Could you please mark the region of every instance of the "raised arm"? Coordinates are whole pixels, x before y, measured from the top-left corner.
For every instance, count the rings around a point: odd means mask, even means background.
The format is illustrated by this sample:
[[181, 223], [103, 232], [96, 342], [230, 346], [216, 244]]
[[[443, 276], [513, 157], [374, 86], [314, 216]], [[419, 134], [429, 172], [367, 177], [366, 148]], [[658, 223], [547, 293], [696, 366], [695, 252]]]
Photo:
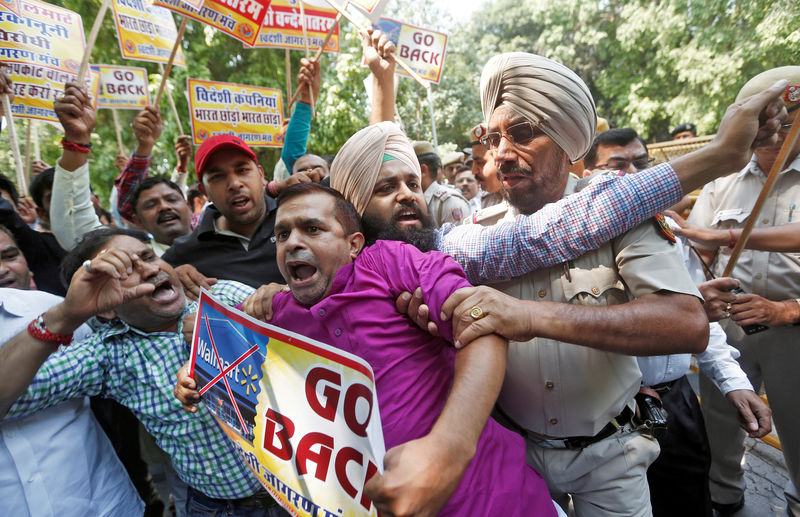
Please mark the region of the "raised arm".
[[91, 143], [90, 138], [96, 123], [96, 113], [93, 109], [88, 94], [85, 89], [74, 83], [67, 83], [64, 94], [54, 102], [54, 109], [64, 130], [64, 148], [61, 157], [56, 163], [50, 210], [51, 230], [62, 247], [68, 250], [72, 248], [84, 234], [103, 225], [94, 210], [90, 195], [89, 181], [88, 152]]
[[365, 59], [373, 75], [372, 90], [372, 100], [370, 120], [370, 124], [375, 124], [382, 121], [394, 121], [395, 105], [394, 77], [396, 63], [394, 57], [395, 47], [386, 34], [380, 31], [368, 30], [368, 34], [363, 34], [363, 48]]
[[286, 131], [281, 156], [289, 174], [291, 175], [295, 161], [307, 152], [307, 143], [310, 131], [310, 124], [312, 116], [311, 107], [311, 101], [307, 84], [311, 84], [314, 91], [314, 100], [318, 99], [321, 82], [321, 69], [318, 61], [302, 58], [300, 70], [298, 74], [298, 88], [301, 88], [300, 98], [290, 119]]
[[152, 150], [161, 134], [163, 128], [163, 124], [159, 110], [152, 106], [147, 106], [134, 118], [133, 127], [137, 142], [137, 146], [123, 171], [115, 180], [118, 192], [118, 205], [120, 216], [132, 222], [135, 209], [131, 204], [131, 196], [137, 185], [149, 175], [150, 157]]

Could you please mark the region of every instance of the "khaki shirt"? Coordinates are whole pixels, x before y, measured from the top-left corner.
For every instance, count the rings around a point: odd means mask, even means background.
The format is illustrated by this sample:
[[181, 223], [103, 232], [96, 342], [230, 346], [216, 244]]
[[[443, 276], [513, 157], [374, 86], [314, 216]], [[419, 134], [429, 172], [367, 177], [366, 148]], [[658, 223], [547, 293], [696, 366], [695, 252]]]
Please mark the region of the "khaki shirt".
[[466, 218], [472, 213], [469, 203], [458, 190], [452, 187], [439, 184], [438, 182], [432, 182], [424, 193], [425, 199], [428, 209], [429, 214], [433, 221], [434, 227], [438, 228], [447, 223], [457, 223]]
[[[691, 212], [689, 221], [699, 226], [725, 230], [743, 228], [767, 177], [754, 158], [740, 173], [720, 178], [706, 185], [703, 189]], [[731, 276], [740, 280], [744, 290], [771, 300], [783, 300], [800, 296], [800, 253], [776, 253], [744, 249], [735, 266]], [[800, 155], [780, 174], [759, 215], [754, 228], [770, 227], [800, 221]], [[722, 274], [733, 250], [724, 246], [719, 248], [718, 259], [714, 269], [717, 276]]]
[[[526, 342], [510, 342], [505, 380], [498, 402], [505, 413], [519, 425], [541, 435], [552, 437], [591, 436], [596, 434], [627, 405], [632, 408], [641, 378], [636, 358], [548, 339], [537, 338]], [[536, 271], [510, 281], [492, 285], [509, 295], [526, 300], [542, 300], [584, 305], [605, 306], [622, 304], [641, 296], [663, 290], [701, 297], [685, 268], [682, 257], [674, 246], [658, 232], [655, 221], [651, 220], [605, 244], [599, 249], [566, 264]], [[565, 191], [565, 196], [575, 192], [579, 182], [570, 176]]]

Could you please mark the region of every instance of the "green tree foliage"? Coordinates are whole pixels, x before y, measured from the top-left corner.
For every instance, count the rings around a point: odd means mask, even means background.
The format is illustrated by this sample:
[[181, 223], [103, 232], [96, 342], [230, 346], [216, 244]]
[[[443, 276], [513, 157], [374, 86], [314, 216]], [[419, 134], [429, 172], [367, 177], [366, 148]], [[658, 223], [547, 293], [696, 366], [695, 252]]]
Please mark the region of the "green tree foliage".
[[[576, 3], [559, 0], [496, 0], [487, 3], [465, 23], [457, 23], [434, 2], [393, 1], [385, 16], [450, 33], [442, 83], [432, 86], [439, 143], [468, 145], [467, 130], [482, 120], [478, 88], [481, 69], [490, 56], [505, 51], [537, 52], [568, 65], [585, 80], [596, 100], [598, 112], [618, 126], [632, 126], [649, 139], [664, 139], [672, 125], [693, 120], [702, 134], [714, 133], [726, 106], [731, 103], [742, 84], [760, 71], [798, 62], [800, 43], [800, 11], [795, 0], [594, 0]], [[169, 82], [187, 133], [189, 129], [186, 77], [224, 81], [286, 89], [285, 59], [283, 50], [245, 49], [240, 42], [195, 21], [190, 21], [182, 45], [188, 67], [173, 69]], [[361, 65], [361, 39], [350, 23], [341, 23], [341, 53], [322, 56], [323, 84], [311, 129], [309, 149], [319, 154], [334, 154], [346, 139], [368, 122], [369, 108], [363, 82], [368, 72]], [[101, 197], [106, 197], [117, 172], [112, 164], [118, 148], [110, 111], [100, 110], [91, 158], [92, 184]], [[411, 139], [431, 139], [430, 118], [425, 90], [412, 80], [400, 78], [397, 100], [398, 113]], [[157, 64], [122, 59], [112, 17], [108, 12], [92, 56], [93, 62], [142, 66], [149, 70], [153, 96], [161, 78]], [[175, 163], [173, 144], [178, 133], [166, 100], [161, 102], [165, 130], [153, 153], [153, 170], [168, 175]], [[88, 34], [101, 0], [55, 0], [51, 2], [81, 13]], [[40, 138], [44, 159], [53, 165], [60, 153], [58, 128], [41, 125]], [[129, 153], [136, 144], [130, 127], [134, 111], [120, 111], [125, 148]], [[279, 157], [279, 150], [262, 148], [256, 151], [268, 177]], [[0, 161], [6, 173], [13, 177], [13, 165], [5, 131], [0, 137]], [[291, 56], [293, 89], [302, 52], [292, 51]], [[24, 142], [25, 122], [17, 121], [18, 134]]]

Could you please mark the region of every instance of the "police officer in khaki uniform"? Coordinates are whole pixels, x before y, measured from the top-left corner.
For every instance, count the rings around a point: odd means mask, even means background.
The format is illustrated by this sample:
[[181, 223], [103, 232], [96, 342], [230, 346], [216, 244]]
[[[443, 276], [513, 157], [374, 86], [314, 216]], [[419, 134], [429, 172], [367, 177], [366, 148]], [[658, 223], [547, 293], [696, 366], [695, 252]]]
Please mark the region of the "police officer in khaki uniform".
[[[634, 416], [634, 399], [642, 378], [634, 355], [701, 351], [708, 339], [708, 326], [698, 292], [676, 250], [651, 220], [578, 259], [494, 285], [506, 295], [484, 287], [466, 293], [453, 322], [474, 320], [476, 326], [486, 319], [493, 328], [510, 338], [505, 382], [498, 402], [498, 419], [527, 438], [527, 462], [543, 475], [554, 499], [565, 507], [570, 495], [577, 516], [651, 515], [646, 470], [660, 452], [656, 441], [642, 433]], [[493, 151], [513, 208], [505, 212], [505, 219], [531, 213], [578, 190], [583, 183], [569, 174], [570, 163], [579, 160], [591, 145], [596, 123], [593, 101], [582, 80], [564, 66], [531, 54], [514, 53], [491, 58], [481, 78], [482, 102], [489, 129], [482, 142]], [[535, 104], [538, 98], [559, 99], [559, 103]], [[538, 128], [547, 123], [547, 132]]]
[[457, 223], [471, 214], [469, 203], [458, 190], [449, 186], [440, 184], [436, 179], [441, 168], [440, 160], [431, 143], [424, 141], [417, 141], [412, 145], [420, 165], [422, 174], [421, 178], [422, 186], [429, 214], [433, 221], [434, 227], [440, 227], [446, 223]]
[[[789, 513], [800, 516], [800, 500], [797, 489], [800, 485], [800, 411], [797, 396], [800, 386], [797, 367], [800, 362], [800, 264], [800, 254], [744, 250], [731, 274], [748, 294], [738, 295], [727, 293], [729, 318], [720, 322], [725, 329], [729, 343], [741, 352], [739, 362], [755, 388], [765, 385], [790, 479], [785, 491]], [[789, 116], [780, 132], [778, 143], [774, 147], [756, 149], [750, 163], [738, 173], [723, 177], [705, 186], [693, 209], [689, 221], [699, 226], [725, 230], [742, 228], [747, 220], [789, 128], [800, 119], [800, 66], [787, 66], [763, 72], [746, 83], [737, 97], [737, 101], [766, 89], [779, 79], [790, 80], [783, 97]], [[745, 486], [744, 473], [741, 466], [745, 435], [738, 425], [736, 414], [706, 377], [700, 377], [701, 398], [712, 452], [711, 495], [715, 506], [723, 515], [732, 513], [743, 507]], [[770, 227], [800, 220], [800, 139], [792, 150], [756, 221], [755, 228]], [[704, 258], [709, 265], [716, 255], [715, 271], [718, 276], [724, 271], [735, 242], [733, 238], [730, 247], [706, 248]], [[764, 324], [770, 329], [747, 336], [742, 325]]]

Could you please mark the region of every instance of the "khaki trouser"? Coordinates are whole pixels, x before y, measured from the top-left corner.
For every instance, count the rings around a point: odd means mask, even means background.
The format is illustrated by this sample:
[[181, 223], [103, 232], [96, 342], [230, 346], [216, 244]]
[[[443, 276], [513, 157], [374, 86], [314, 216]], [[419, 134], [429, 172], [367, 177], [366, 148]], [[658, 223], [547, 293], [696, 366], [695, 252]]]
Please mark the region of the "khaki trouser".
[[[796, 327], [777, 327], [761, 333], [737, 340], [737, 334], [729, 333], [729, 344], [739, 349], [742, 354], [738, 360], [753, 386], [757, 388], [764, 383], [781, 445], [790, 480], [785, 492], [790, 515], [800, 516], [800, 501], [795, 487], [800, 485], [800, 413], [798, 401], [800, 390], [800, 379], [797, 369], [800, 364], [800, 329]], [[745, 489], [744, 473], [741, 464], [744, 451], [744, 441], [746, 434], [740, 427], [735, 409], [711, 382], [701, 374], [700, 379], [700, 390], [703, 412], [711, 448], [712, 462], [710, 474], [710, 488], [712, 500], [719, 503], [734, 503], [740, 499]]]
[[660, 449], [656, 441], [637, 432], [625, 432], [616, 434], [580, 450], [546, 448], [527, 438], [527, 463], [540, 473], [547, 484], [553, 499], [565, 509], [568, 503], [568, 494], [572, 496], [574, 510], [578, 517], [639, 516], [652, 516], [649, 490], [646, 474], [648, 467], [657, 457]]

